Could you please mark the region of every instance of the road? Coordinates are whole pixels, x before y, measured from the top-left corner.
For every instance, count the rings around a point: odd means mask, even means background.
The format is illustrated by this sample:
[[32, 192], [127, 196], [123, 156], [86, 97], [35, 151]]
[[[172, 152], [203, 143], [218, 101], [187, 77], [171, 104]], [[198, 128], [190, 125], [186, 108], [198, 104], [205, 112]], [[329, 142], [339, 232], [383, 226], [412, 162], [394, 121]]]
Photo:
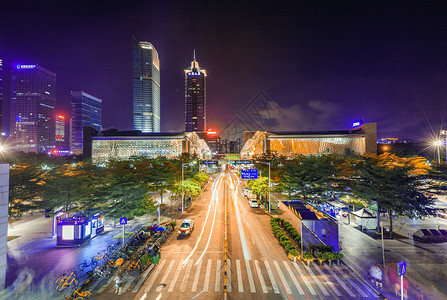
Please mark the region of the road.
[[201, 196], [181, 219], [195, 219], [195, 229], [192, 236], [178, 239], [176, 234], [172, 235], [162, 248], [162, 257], [158, 265], [149, 273], [124, 278], [122, 296], [115, 295], [112, 281], [102, 286], [99, 294], [93, 291], [95, 299], [201, 299], [223, 299], [225, 291], [225, 212], [227, 212], [228, 244], [228, 253], [226, 279], [228, 283], [226, 286], [228, 299], [375, 299], [378, 295], [345, 266], [330, 266], [313, 264], [309, 267], [301, 262], [295, 263], [289, 260], [285, 252], [271, 232], [269, 221], [270, 217], [259, 208], [251, 208], [242, 194], [243, 185], [235, 174], [227, 171], [222, 172], [210, 183]]

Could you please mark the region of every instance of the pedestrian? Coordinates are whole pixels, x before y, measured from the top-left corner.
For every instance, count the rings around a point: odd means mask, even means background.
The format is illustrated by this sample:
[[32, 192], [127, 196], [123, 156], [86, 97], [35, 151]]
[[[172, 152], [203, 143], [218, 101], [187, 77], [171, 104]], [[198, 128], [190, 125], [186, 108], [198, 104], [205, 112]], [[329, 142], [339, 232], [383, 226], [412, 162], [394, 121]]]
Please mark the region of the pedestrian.
[[115, 277], [115, 293], [118, 293], [118, 295], [121, 295], [121, 278], [119, 274]]
[[339, 251], [342, 251], [342, 241], [339, 241]]

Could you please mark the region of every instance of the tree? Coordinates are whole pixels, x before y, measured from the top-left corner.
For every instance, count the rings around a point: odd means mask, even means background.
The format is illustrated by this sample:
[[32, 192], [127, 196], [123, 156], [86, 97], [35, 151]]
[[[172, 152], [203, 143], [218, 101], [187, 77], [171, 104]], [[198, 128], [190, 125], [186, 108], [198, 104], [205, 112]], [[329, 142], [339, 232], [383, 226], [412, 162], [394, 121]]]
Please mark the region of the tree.
[[186, 198], [194, 197], [199, 196], [202, 190], [198, 182], [191, 180], [188, 179], [183, 181], [183, 189], [182, 186], [182, 181], [179, 181], [175, 182], [171, 189], [172, 192], [178, 195], [182, 195], [183, 192], [185, 197]]
[[268, 195], [269, 190], [268, 183], [268, 177], [260, 177], [260, 178], [248, 181], [248, 186], [256, 196], [259, 196], [264, 195], [264, 196]]
[[417, 158], [405, 159], [401, 159], [393, 155], [386, 154], [377, 156], [366, 155], [358, 161], [356, 166], [358, 178], [353, 187], [355, 194], [362, 198], [377, 201], [379, 208], [388, 210], [390, 223], [390, 236], [392, 236], [392, 216], [393, 212], [399, 215], [405, 215], [411, 218], [418, 218], [429, 214], [427, 207], [432, 204], [432, 200], [428, 199], [421, 188], [420, 176], [424, 174], [424, 170], [429, 171], [420, 165], [421, 159]]

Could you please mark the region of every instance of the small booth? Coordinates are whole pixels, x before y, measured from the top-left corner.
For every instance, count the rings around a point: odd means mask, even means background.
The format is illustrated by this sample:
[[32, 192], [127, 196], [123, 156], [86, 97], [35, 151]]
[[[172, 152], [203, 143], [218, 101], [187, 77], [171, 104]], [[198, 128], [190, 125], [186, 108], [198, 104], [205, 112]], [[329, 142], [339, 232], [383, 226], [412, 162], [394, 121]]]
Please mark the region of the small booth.
[[359, 210], [351, 213], [351, 217], [352, 217], [354, 223], [362, 230], [372, 230], [377, 228], [377, 217], [374, 211], [371, 210], [367, 208], [363, 208]]
[[63, 219], [59, 219], [57, 222], [57, 246], [68, 247], [72, 247], [79, 246], [86, 242], [100, 233], [104, 230], [104, 217], [97, 213], [91, 216], [87, 216], [82, 212], [75, 214], [71, 217]]

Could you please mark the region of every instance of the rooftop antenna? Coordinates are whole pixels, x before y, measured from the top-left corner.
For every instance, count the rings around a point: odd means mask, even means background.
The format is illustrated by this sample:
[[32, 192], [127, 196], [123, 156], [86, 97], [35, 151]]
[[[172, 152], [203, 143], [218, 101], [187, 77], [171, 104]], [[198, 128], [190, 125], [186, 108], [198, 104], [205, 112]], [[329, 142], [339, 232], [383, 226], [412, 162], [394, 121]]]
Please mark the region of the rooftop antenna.
[[196, 60], [195, 49], [193, 50], [194, 52], [194, 60]]

